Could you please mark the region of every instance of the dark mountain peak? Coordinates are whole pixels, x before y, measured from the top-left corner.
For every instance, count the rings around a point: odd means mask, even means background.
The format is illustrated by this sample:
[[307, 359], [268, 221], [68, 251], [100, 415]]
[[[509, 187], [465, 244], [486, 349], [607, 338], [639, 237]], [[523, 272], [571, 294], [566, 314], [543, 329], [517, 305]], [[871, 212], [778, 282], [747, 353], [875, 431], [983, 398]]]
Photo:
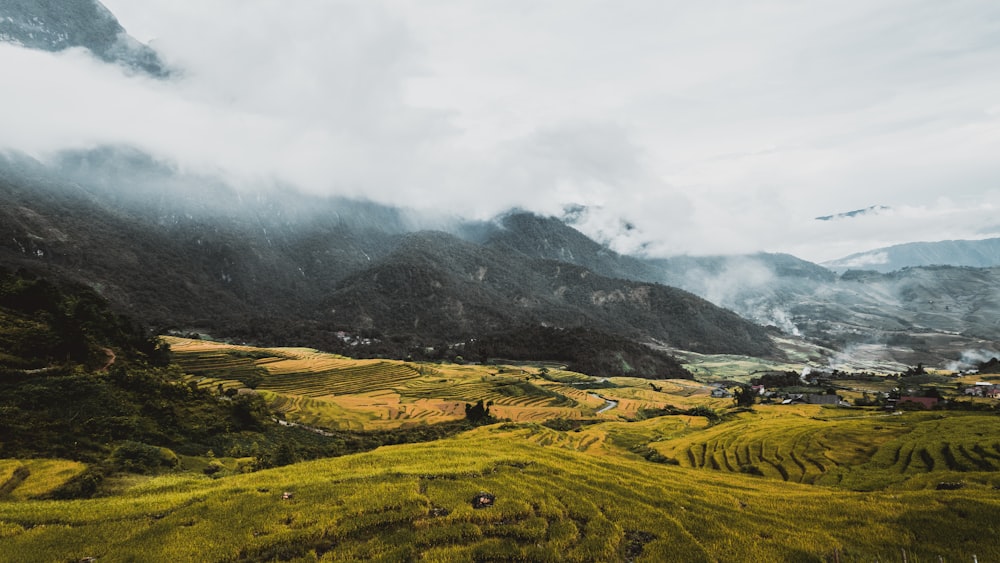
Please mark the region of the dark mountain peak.
[[128, 68], [158, 77], [165, 77], [169, 74], [156, 52], [127, 34], [115, 16], [98, 0], [0, 0], [0, 40], [16, 44], [28, 48], [56, 52], [75, 47], [85, 48], [104, 61], [120, 64]]
[[529, 258], [551, 260], [577, 265], [607, 277], [658, 282], [661, 278], [657, 270], [642, 260], [628, 256], [624, 256], [593, 240], [560, 219], [521, 211], [514, 211], [497, 218], [498, 228], [491, 231], [481, 239], [485, 246], [508, 252], [514, 252]]
[[422, 232], [404, 236], [396, 250], [366, 270], [351, 275], [342, 282], [321, 309], [335, 312], [330, 320], [340, 326], [373, 329], [382, 334], [438, 335], [452, 339], [478, 338], [486, 333], [509, 330], [511, 326], [538, 325], [570, 328], [585, 327], [642, 341], [657, 341], [683, 349], [767, 355], [774, 350], [763, 329], [688, 292], [658, 284], [607, 277], [576, 264], [527, 256], [504, 247], [481, 246], [441, 232]]
[[573, 254], [588, 255], [614, 254], [614, 252], [592, 240], [582, 233], [555, 217], [545, 217], [528, 212], [516, 211], [500, 217], [499, 222], [503, 228], [492, 237], [492, 243], [498, 245], [502, 244], [514, 248], [534, 257], [555, 259], [573, 263]]

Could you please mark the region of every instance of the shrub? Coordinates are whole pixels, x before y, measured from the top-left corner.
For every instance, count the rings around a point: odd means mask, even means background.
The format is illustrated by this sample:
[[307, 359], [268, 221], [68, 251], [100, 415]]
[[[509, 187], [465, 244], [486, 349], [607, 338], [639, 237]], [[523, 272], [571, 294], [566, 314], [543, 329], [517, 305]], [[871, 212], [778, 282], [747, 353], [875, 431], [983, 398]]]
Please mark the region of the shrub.
[[135, 441], [125, 441], [113, 450], [109, 460], [119, 469], [127, 472], [142, 473], [152, 473], [164, 468], [176, 468], [179, 464], [179, 458], [171, 450]]

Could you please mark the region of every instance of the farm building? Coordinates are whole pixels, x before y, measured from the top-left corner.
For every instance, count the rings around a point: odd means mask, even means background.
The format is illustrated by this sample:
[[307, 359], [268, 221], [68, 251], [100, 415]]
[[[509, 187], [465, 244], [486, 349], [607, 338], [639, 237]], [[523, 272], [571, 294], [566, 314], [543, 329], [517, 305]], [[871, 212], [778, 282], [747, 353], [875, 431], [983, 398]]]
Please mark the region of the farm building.
[[714, 398], [729, 398], [733, 397], [732, 393], [726, 389], [721, 387], [718, 387], [712, 390], [711, 395]]

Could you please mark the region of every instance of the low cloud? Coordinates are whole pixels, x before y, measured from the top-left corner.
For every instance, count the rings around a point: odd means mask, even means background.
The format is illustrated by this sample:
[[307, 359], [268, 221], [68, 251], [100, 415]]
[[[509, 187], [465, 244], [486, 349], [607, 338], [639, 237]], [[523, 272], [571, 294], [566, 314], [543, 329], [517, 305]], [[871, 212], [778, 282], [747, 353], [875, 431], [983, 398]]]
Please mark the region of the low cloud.
[[[238, 187], [283, 183], [311, 193], [340, 195], [484, 218], [514, 206], [558, 216], [569, 203], [587, 207], [576, 226], [622, 251], [659, 255], [783, 251], [821, 262], [879, 246], [915, 240], [1000, 236], [996, 201], [1000, 201], [1000, 112], [995, 108], [1000, 76], [980, 70], [1000, 66], [1000, 48], [992, 38], [1000, 6], [987, 0], [965, 4], [837, 2], [808, 6], [784, 0], [764, 10], [736, 2], [715, 7], [683, 2], [581, 3], [566, 1], [532, 5], [488, 0], [472, 6], [446, 2], [326, 0], [210, 0], [193, 6], [167, 0], [108, 0], [106, 4], [134, 36], [153, 45], [177, 73], [167, 82], [129, 75], [76, 49], [53, 55], [0, 44], [5, 86], [0, 112], [0, 147], [44, 157], [61, 150], [123, 145], [138, 148], [188, 171], [221, 176]], [[891, 206], [891, 212], [823, 225], [812, 218], [877, 204]]]

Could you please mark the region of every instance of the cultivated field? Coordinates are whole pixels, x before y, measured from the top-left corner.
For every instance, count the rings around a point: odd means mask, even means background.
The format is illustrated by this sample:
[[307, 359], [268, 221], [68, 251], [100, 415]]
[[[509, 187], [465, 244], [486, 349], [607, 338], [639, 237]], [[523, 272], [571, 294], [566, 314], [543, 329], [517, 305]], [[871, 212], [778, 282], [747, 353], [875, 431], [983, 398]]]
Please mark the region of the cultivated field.
[[[197, 385], [225, 390], [251, 385], [268, 400], [271, 408], [281, 413], [290, 421], [317, 427], [359, 430], [368, 429], [388, 429], [417, 424], [428, 424], [464, 418], [466, 405], [482, 400], [496, 417], [521, 422], [542, 421], [554, 418], [580, 419], [598, 417], [597, 412], [609, 404], [597, 394], [619, 402], [618, 407], [600, 414], [603, 419], [633, 416], [639, 409], [662, 406], [667, 396], [622, 390], [624, 395], [605, 389], [591, 391], [574, 385], [596, 381], [593, 377], [548, 367], [419, 364], [392, 360], [356, 360], [303, 348], [253, 348], [206, 341], [167, 337], [176, 361]], [[684, 403], [684, 397], [690, 394], [685, 386], [673, 385], [679, 392], [674, 403]], [[645, 380], [633, 380], [634, 384], [645, 385]], [[700, 389], [700, 385], [684, 382]]]
[[[169, 340], [189, 383], [232, 394], [250, 384], [287, 420], [318, 429], [385, 430], [462, 419], [467, 405], [482, 400], [501, 421], [433, 442], [379, 447], [373, 451], [249, 473], [241, 460], [221, 460], [227, 469], [211, 477], [201, 474], [211, 459], [183, 456], [181, 469], [159, 475], [119, 478], [104, 497], [82, 500], [38, 500], [84, 470], [83, 464], [56, 460], [0, 460], [0, 561], [74, 561], [93, 556], [100, 561], [837, 561], [1000, 561], [1000, 419], [995, 412], [930, 411], [889, 414], [876, 409], [841, 409], [815, 405], [755, 405], [753, 409], [733, 409], [733, 399], [711, 398], [711, 387], [697, 381], [591, 377], [548, 366], [481, 366], [350, 359], [299, 348], [259, 349], [175, 338]], [[704, 358], [703, 367], [717, 361], [728, 379], [738, 370], [732, 358]], [[481, 491], [495, 495], [494, 506], [476, 510], [471, 499]]]
[[[0, 502], [0, 552], [10, 561], [49, 561], [96, 557], [102, 561], [428, 560], [435, 561], [529, 560], [534, 561], [899, 561], [904, 554], [911, 561], [1000, 560], [1000, 543], [996, 542], [1000, 497], [990, 486], [971, 482], [964, 489], [900, 491], [893, 494], [845, 491], [719, 471], [704, 471], [656, 463], [629, 456], [589, 455], [561, 444], [542, 444], [532, 432], [516, 425], [496, 425], [434, 443], [385, 447], [372, 452], [218, 479], [189, 475], [168, 475], [149, 479], [116, 497], [73, 501]], [[495, 506], [477, 511], [469, 502], [479, 490], [495, 494]], [[294, 498], [281, 500], [287, 490]]]

